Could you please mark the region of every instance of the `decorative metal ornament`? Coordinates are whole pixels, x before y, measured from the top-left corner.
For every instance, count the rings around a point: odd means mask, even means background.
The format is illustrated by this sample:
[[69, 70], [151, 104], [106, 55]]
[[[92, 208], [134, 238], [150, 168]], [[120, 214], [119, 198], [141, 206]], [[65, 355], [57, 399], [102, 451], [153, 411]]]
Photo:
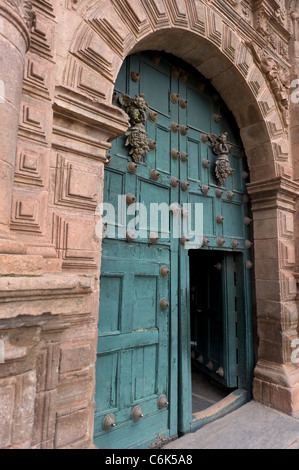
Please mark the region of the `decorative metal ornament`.
[[103, 421], [102, 426], [105, 431], [111, 430], [112, 428], [116, 426], [115, 421], [115, 415], [113, 414], [109, 414], [107, 415], [106, 415]]
[[170, 184], [173, 188], [177, 187], [179, 183], [179, 179], [173, 176], [170, 179]]
[[222, 367], [221, 366], [217, 369], [216, 374], [217, 374], [221, 377], [224, 377], [224, 371]]
[[157, 120], [157, 112], [150, 110], [148, 113], [148, 115], [149, 121], [154, 122]]
[[245, 171], [242, 173], [242, 179], [246, 180], [249, 176], [249, 173]]
[[252, 219], [246, 216], [244, 219], [244, 222], [246, 226], [249, 226], [252, 221]]
[[152, 54], [151, 57], [151, 59], [154, 65], [158, 67], [160, 64], [161, 56], [158, 54]]
[[180, 152], [178, 150], [174, 149], [172, 149], [171, 152], [171, 157], [175, 160], [177, 160], [179, 158], [180, 154]]
[[246, 194], [244, 194], [243, 197], [243, 202], [246, 204], [248, 204], [249, 200], [249, 196]]
[[205, 159], [204, 160], [203, 158], [202, 163], [203, 168], [207, 169], [210, 165], [211, 162], [209, 160]]
[[161, 300], [160, 298], [159, 305], [160, 309], [162, 310], [166, 310], [169, 306], [169, 302], [166, 298], [162, 298]]
[[140, 123], [145, 124], [147, 118], [146, 111], [149, 109], [147, 104], [145, 101], [145, 94], [134, 95], [136, 96], [133, 98], [126, 94], [123, 94], [118, 97], [119, 102], [124, 108], [129, 117], [132, 124], [138, 124]]
[[180, 208], [177, 204], [173, 203], [172, 203], [169, 208], [170, 208], [171, 212], [174, 214], [178, 214], [181, 210]]
[[184, 180], [182, 180], [181, 183], [181, 187], [182, 191], [185, 191], [183, 192], [187, 191], [190, 185], [190, 183]]
[[215, 189], [215, 194], [217, 198], [221, 198], [221, 197], [223, 193], [223, 191], [218, 188]]
[[114, 90], [113, 93], [112, 98], [112, 102], [116, 102], [117, 101], [118, 93], [118, 92]]
[[190, 239], [184, 235], [182, 235], [180, 239], [181, 246], [182, 244], [183, 246], [187, 244], [186, 243], [190, 241]]
[[177, 104], [179, 100], [179, 94], [173, 93], [171, 93], [170, 96], [171, 101], [173, 104]]
[[136, 71], [131, 71], [130, 74], [132, 80], [137, 83], [140, 81], [140, 73]]
[[181, 217], [184, 218], [188, 217], [188, 216], [190, 212], [191, 211], [186, 210], [188, 209], [182, 208], [181, 211]]
[[203, 364], [203, 356], [201, 355], [196, 359], [199, 363]]
[[139, 421], [142, 417], [143, 419], [143, 410], [141, 406], [139, 405], [138, 405], [134, 407], [131, 413], [132, 420], [135, 422]]
[[171, 74], [174, 79], [178, 79], [180, 74], [180, 70], [178, 68], [174, 67], [172, 67]]
[[177, 133], [180, 127], [180, 125], [178, 123], [174, 122], [172, 122], [171, 125], [171, 130], [175, 133]]
[[217, 214], [216, 218], [216, 222], [219, 224], [222, 224], [224, 219], [224, 218], [221, 214]]
[[133, 241], [136, 239], [136, 233], [132, 230], [127, 230], [126, 233], [126, 239], [128, 242]]
[[219, 271], [223, 270], [222, 269], [222, 265], [219, 261], [216, 265], [213, 266]]
[[149, 235], [149, 240], [151, 244], [156, 244], [159, 239], [159, 237], [157, 233], [155, 232], [151, 232]]
[[188, 160], [189, 156], [190, 155], [184, 152], [180, 152], [180, 158], [182, 162], [186, 162]]
[[207, 194], [209, 192], [210, 188], [208, 185], [203, 184], [201, 187], [201, 190], [203, 194]]
[[206, 364], [204, 365], [211, 371], [213, 371], [213, 364], [211, 360]]
[[232, 239], [231, 241], [231, 245], [233, 249], [237, 248], [239, 246], [239, 242], [235, 239]]
[[150, 150], [155, 150], [156, 148], [157, 142], [155, 140], [151, 139], [148, 140], [148, 145]]
[[217, 242], [217, 246], [222, 247], [225, 243], [225, 241], [220, 235], [217, 239], [216, 244]]
[[158, 180], [160, 176], [160, 172], [155, 169], [152, 169], [150, 173], [150, 178], [155, 181], [157, 181]]
[[228, 191], [227, 193], [227, 197], [230, 201], [231, 200], [233, 199], [235, 195], [232, 191]]
[[182, 70], [180, 70], [179, 76], [182, 82], [185, 83], [187, 82], [189, 74], [186, 72]]
[[213, 119], [214, 117], [214, 122], [217, 123], [219, 123], [221, 121], [222, 117], [220, 114], [214, 114]]
[[231, 146], [227, 145], [227, 137], [228, 133], [226, 132], [219, 135], [218, 137], [214, 134], [209, 134], [208, 137], [211, 143], [212, 149], [214, 154], [219, 156], [216, 161], [216, 166], [215, 171], [218, 182], [221, 186], [225, 183], [227, 177], [232, 175], [235, 170], [230, 167], [230, 162], [228, 156], [231, 150]]
[[169, 275], [170, 271], [169, 267], [166, 265], [162, 265], [160, 269], [160, 273], [161, 277], [165, 278]]
[[136, 203], [136, 196], [130, 193], [129, 192], [126, 196], [126, 201], [127, 205], [130, 205]]
[[181, 125], [180, 127], [180, 131], [181, 135], [185, 136], [186, 135], [187, 135], [189, 127], [184, 125]]
[[187, 108], [188, 100], [181, 98], [179, 102], [180, 106], [182, 109], [186, 109]]
[[253, 263], [249, 260], [247, 260], [246, 263], [246, 267], [248, 270], [252, 268], [253, 267]]
[[145, 100], [145, 95], [143, 94], [137, 95], [133, 98], [126, 94], [121, 94], [118, 99], [120, 103], [124, 108], [129, 117], [132, 126], [125, 134], [127, 138], [125, 145], [131, 147], [129, 154], [130, 154], [135, 163], [140, 163], [142, 159], [150, 150], [148, 135], [145, 128], [145, 124], [147, 117], [146, 112], [149, 108]]
[[208, 135], [206, 134], [201, 134], [201, 137], [200, 138], [203, 143], [206, 143], [208, 140]]
[[104, 164], [105, 166], [109, 166], [111, 163], [111, 156], [110, 152], [106, 152], [106, 160]]
[[138, 167], [138, 165], [137, 164], [133, 162], [129, 162], [127, 166], [128, 171], [132, 174], [136, 174]]
[[158, 397], [157, 405], [158, 403], [158, 408], [161, 409], [167, 407], [169, 404], [167, 397], [165, 394], [163, 394]]
[[203, 237], [202, 243], [202, 247], [204, 247], [209, 246], [207, 245], [211, 242], [210, 241], [207, 237]]
[[250, 249], [252, 247], [253, 243], [249, 240], [245, 240], [245, 247], [246, 249]]

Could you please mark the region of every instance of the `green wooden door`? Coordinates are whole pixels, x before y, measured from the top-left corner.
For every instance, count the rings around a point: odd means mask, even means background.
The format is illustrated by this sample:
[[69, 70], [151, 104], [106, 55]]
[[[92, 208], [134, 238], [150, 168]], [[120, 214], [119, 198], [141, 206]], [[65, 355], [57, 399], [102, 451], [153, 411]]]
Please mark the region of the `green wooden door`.
[[[116, 219], [106, 218], [107, 237], [103, 239], [100, 290], [99, 331], [96, 372], [94, 443], [100, 448], [130, 448], [147, 447], [156, 440], [159, 434], [167, 437], [177, 435], [179, 431], [188, 432], [192, 423], [191, 393], [189, 256], [188, 250], [174, 234], [179, 217], [170, 209], [166, 214], [162, 208], [154, 228], [151, 210], [161, 204], [170, 207], [191, 203], [189, 217], [194, 220], [195, 203], [204, 204], [204, 234], [210, 238], [209, 250], [215, 249], [217, 236], [239, 237], [240, 248], [244, 249], [245, 234], [242, 220], [237, 219], [244, 211], [242, 199], [245, 184], [241, 176], [243, 161], [236, 140], [233, 151], [236, 165], [235, 182], [227, 183], [236, 196], [233, 204], [228, 200], [219, 201], [212, 188], [207, 196], [201, 190], [203, 182], [216, 189], [217, 182], [211, 169], [203, 170], [202, 158], [210, 159], [214, 166], [216, 158], [207, 143], [202, 141], [202, 133], [232, 131], [227, 119], [216, 127], [212, 115], [219, 111], [219, 103], [213, 99], [213, 92], [201, 92], [197, 76], [178, 74], [177, 63], [167, 56], [161, 57], [159, 61], [150, 52], [128, 57], [119, 74], [115, 88], [117, 95], [127, 94], [132, 97], [142, 93], [151, 110], [157, 112], [157, 118], [146, 122], [147, 137], [156, 142], [156, 147], [145, 155], [134, 175], [127, 169], [131, 159], [125, 136], [113, 142], [110, 164], [105, 168], [104, 201], [113, 204]], [[218, 210], [222, 210], [231, 222], [221, 228], [216, 225], [215, 217]], [[137, 205], [128, 205], [125, 198], [130, 194], [148, 210], [141, 212]], [[135, 224], [135, 239], [128, 239], [126, 230]], [[151, 244], [150, 235], [154, 231], [159, 236], [158, 241]], [[160, 172], [157, 181], [151, 177], [152, 169]], [[165, 277], [160, 273], [163, 266], [169, 268], [169, 274]], [[180, 183], [173, 186], [171, 177], [179, 179]], [[161, 299], [167, 299], [168, 307], [161, 306]], [[228, 369], [232, 371], [236, 364], [228, 362]], [[176, 123], [189, 128], [175, 129]], [[189, 185], [189, 189], [182, 187], [185, 180]], [[233, 230], [230, 223], [236, 224], [237, 228]]]

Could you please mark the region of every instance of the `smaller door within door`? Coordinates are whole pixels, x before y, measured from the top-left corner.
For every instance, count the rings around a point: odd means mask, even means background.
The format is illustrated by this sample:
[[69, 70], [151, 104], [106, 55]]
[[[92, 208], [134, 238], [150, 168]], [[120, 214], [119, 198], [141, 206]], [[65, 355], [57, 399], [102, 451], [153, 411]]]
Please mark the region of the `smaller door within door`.
[[209, 376], [229, 389], [237, 387], [237, 357], [235, 281], [234, 254], [217, 251], [190, 250], [190, 302], [191, 324], [192, 366], [194, 370], [198, 370]]

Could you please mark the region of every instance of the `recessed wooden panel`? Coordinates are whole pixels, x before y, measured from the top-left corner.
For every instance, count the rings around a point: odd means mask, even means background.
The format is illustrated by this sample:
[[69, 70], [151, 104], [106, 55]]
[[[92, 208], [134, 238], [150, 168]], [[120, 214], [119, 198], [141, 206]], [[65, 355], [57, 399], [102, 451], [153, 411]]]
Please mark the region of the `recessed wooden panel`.
[[244, 227], [245, 229], [243, 211], [242, 205], [233, 203], [232, 201], [226, 202], [224, 201], [222, 205], [222, 215], [224, 216], [223, 227], [224, 236], [233, 237], [238, 237], [242, 238], [244, 235]]
[[96, 405], [95, 412], [101, 412], [107, 410], [107, 411], [117, 406], [117, 390], [118, 360], [118, 352], [113, 354], [101, 355], [98, 356], [98, 366], [96, 369], [96, 379], [95, 402]]
[[[165, 115], [169, 115], [169, 77], [146, 64], [143, 64], [141, 81], [142, 85], [142, 91], [145, 95], [150, 108], [155, 110]], [[153, 86], [154, 83], [159, 83], [159, 86]]]
[[122, 293], [123, 281], [122, 277], [102, 276], [100, 285], [101, 293], [101, 299], [99, 319], [99, 330], [100, 334], [118, 331], [120, 328], [120, 321], [121, 305]]
[[135, 276], [134, 283], [134, 294], [133, 317], [133, 324], [132, 326], [134, 330], [142, 328], [150, 328], [155, 327], [156, 323], [156, 316], [157, 294], [157, 282], [156, 277], [151, 277], [144, 275]]
[[157, 349], [156, 345], [152, 345], [142, 348], [138, 348], [134, 350], [133, 355], [133, 378], [132, 382], [133, 386], [133, 396], [135, 401], [139, 400], [146, 397], [156, 394], [156, 376], [157, 372], [156, 369]]

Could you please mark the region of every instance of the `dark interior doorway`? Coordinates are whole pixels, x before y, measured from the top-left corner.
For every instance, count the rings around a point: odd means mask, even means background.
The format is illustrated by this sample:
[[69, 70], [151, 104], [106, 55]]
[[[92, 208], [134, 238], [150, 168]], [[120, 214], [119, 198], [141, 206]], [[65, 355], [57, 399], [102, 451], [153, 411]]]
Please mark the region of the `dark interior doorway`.
[[[234, 324], [229, 326], [226, 320], [227, 315], [232, 315], [233, 311], [227, 312], [228, 303], [231, 311], [235, 300], [228, 302], [228, 297], [235, 296], [234, 287], [228, 285], [228, 271], [232, 270], [234, 254], [217, 251], [189, 250], [190, 272], [190, 313], [191, 347], [192, 393], [192, 410], [193, 414], [208, 408], [224, 398], [237, 387], [232, 385], [229, 375], [235, 364], [229, 364], [229, 361], [236, 361], [237, 352], [236, 347], [233, 355], [226, 349], [227, 336], [232, 337], [232, 331], [227, 331], [227, 327], [236, 328]], [[236, 329], [233, 335], [237, 334]]]

